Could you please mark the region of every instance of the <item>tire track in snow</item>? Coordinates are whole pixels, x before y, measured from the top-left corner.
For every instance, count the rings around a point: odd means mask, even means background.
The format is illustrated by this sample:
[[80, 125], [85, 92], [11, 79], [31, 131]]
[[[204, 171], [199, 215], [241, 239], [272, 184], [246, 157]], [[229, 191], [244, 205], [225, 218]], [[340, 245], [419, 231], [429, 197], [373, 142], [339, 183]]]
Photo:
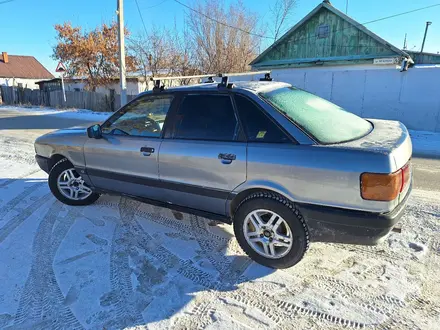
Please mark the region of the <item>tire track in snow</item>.
[[[131, 278], [132, 269], [130, 267], [129, 260], [130, 250], [134, 245], [132, 229], [132, 224], [134, 221], [135, 210], [139, 205], [139, 203], [124, 197], [122, 197], [119, 204], [120, 221], [115, 228], [111, 245], [110, 264], [111, 304], [114, 305], [115, 311], [112, 311], [111, 327], [121, 328], [133, 325], [142, 324], [143, 320], [142, 315], [135, 305], [133, 300], [134, 294]], [[101, 305], [104, 303], [101, 300]]]
[[242, 256], [238, 257], [228, 257], [221, 253], [221, 250], [226, 249], [228, 243], [223, 240], [220, 241], [212, 239], [207, 239], [206, 237], [209, 232], [206, 228], [207, 223], [205, 219], [201, 219], [195, 215], [191, 215], [190, 220], [191, 226], [194, 228], [195, 238], [202, 250], [202, 255], [207, 258], [219, 273], [219, 279], [222, 283], [226, 281], [230, 284], [234, 284], [252, 262], [250, 258]]
[[[139, 296], [140, 292], [151, 292], [152, 284], [145, 283], [154, 283], [154, 275], [138, 269], [142, 274], [142, 283], [137, 291], [133, 288], [131, 276], [133, 271], [130, 267], [129, 258], [136, 249], [140, 249], [159, 262], [158, 268], [160, 273], [168, 274], [168, 278], [180, 275], [189, 279], [196, 284], [212, 289], [218, 289], [219, 285], [212, 275], [194, 267], [192, 262], [188, 260], [182, 260], [157, 242], [150, 234], [146, 232], [135, 217], [140, 215], [148, 220], [163, 221], [172, 226], [170, 219], [163, 217], [159, 220], [148, 213], [139, 212], [138, 208], [142, 203], [131, 199], [122, 197], [119, 205], [121, 221], [116, 226], [112, 241], [112, 248], [110, 258], [110, 273], [111, 291], [101, 299], [101, 304], [114, 306], [114, 310], [110, 311], [112, 315], [105, 324], [111, 327], [124, 327], [144, 323], [142, 312], [151, 301], [151, 297], [143, 301]], [[141, 299], [140, 305], [135, 299]], [[181, 227], [177, 221], [177, 227]]]
[[[69, 307], [64, 305], [64, 297], [57, 283], [56, 277], [53, 268], [53, 259], [56, 251], [63, 237], [57, 237], [55, 241], [52, 238], [52, 232], [59, 214], [62, 209], [62, 205], [59, 201], [55, 201], [49, 209], [39, 226], [33, 242], [33, 258], [30, 271], [20, 298], [19, 306], [15, 318], [15, 325], [21, 326], [38, 324], [40, 322], [47, 320], [51, 320], [50, 329], [61, 329], [65, 328], [74, 329], [81, 329], [83, 328], [72, 312]], [[66, 224], [72, 224], [74, 220], [78, 215], [79, 210], [70, 210], [68, 214]], [[62, 231], [58, 229], [59, 234], [66, 234], [67, 230]]]
[[28, 196], [45, 184], [44, 182], [40, 182], [25, 188], [24, 190], [11, 200], [4, 205], [4, 206], [0, 208], [0, 219], [1, 219], [9, 212], [13, 209]]
[[194, 304], [194, 306], [189, 313], [179, 317], [174, 321], [171, 327], [173, 329], [204, 329], [215, 321], [212, 316], [215, 312], [215, 309], [211, 307], [212, 302], [216, 300], [217, 297], [211, 292], [206, 292], [196, 298], [197, 300]]
[[[4, 226], [0, 228], [0, 244], [19, 226], [38, 209], [50, 198], [51, 194], [52, 193], [48, 193], [41, 197], [36, 200], [23, 210], [17, 215], [8, 221]], [[14, 201], [15, 205], [19, 203], [19, 201]], [[11, 209], [8, 209], [7, 213]]]
[[[145, 218], [149, 220], [173, 229], [179, 232], [184, 233], [190, 236], [194, 236], [196, 234], [201, 234], [200, 228], [194, 227], [190, 225], [186, 224], [181, 221], [162, 216], [159, 214], [142, 210], [136, 209], [135, 215]], [[206, 239], [214, 239], [226, 242], [230, 239], [217, 235], [205, 230], [203, 233]], [[144, 204], [139, 202], [137, 203]]]

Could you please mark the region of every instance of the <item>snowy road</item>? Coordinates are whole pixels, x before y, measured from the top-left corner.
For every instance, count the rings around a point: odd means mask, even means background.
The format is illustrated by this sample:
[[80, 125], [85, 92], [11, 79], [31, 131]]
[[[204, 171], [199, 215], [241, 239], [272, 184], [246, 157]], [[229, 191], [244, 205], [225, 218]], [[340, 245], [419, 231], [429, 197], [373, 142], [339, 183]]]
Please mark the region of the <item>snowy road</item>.
[[[107, 329], [139, 326], [151, 329], [247, 329], [251, 328], [304, 329], [366, 328], [389, 329], [437, 329], [440, 318], [440, 193], [415, 188], [401, 226], [402, 234], [392, 233], [382, 245], [374, 247], [314, 243], [303, 261], [293, 268], [281, 271], [273, 271], [250, 261], [239, 248], [228, 226], [197, 217], [162, 209], [125, 198], [103, 196], [96, 204], [85, 207], [69, 207], [55, 201], [47, 186], [47, 175], [39, 170], [34, 162], [33, 137], [63, 125], [69, 126], [79, 124], [68, 120], [62, 123], [52, 117], [36, 128], [31, 117], [26, 124], [15, 118], [16, 126], [13, 130], [4, 128], [0, 115], [0, 187], [0, 329], [32, 329], [66, 328]], [[433, 169], [433, 176], [437, 181], [440, 174]]]

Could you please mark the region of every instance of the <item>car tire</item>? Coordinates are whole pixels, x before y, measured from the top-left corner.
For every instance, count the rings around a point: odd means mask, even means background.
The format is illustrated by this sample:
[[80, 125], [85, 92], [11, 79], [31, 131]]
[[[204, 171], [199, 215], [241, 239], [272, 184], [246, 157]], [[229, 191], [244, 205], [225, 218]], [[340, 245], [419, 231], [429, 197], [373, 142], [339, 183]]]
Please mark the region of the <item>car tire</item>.
[[[275, 193], [267, 192], [258, 192], [250, 195], [243, 200], [236, 210], [233, 223], [235, 235], [241, 247], [251, 259], [267, 267], [280, 269], [290, 267], [296, 264], [303, 258], [309, 247], [309, 231], [304, 219], [294, 204], [285, 198]], [[273, 221], [275, 225], [271, 227], [270, 220], [264, 221], [270, 216], [274, 216]], [[265, 229], [262, 234], [256, 235], [261, 228]], [[253, 225], [258, 223], [264, 224], [258, 228]], [[259, 220], [257, 222], [254, 215], [258, 215]], [[269, 245], [272, 243], [273, 250]], [[266, 245], [267, 249], [263, 247]], [[269, 252], [270, 256], [266, 252]]]
[[[66, 171], [69, 171], [69, 173], [73, 173], [75, 182], [79, 182], [83, 180], [80, 175], [76, 171], [74, 167], [68, 160], [64, 158], [56, 163], [51, 169], [49, 173], [48, 183], [50, 189], [52, 193], [57, 199], [65, 204], [75, 206], [80, 206], [89, 205], [95, 202], [100, 196], [100, 194], [92, 192], [89, 194], [85, 192], [73, 192], [73, 194], [77, 194], [78, 198], [70, 198], [67, 192], [72, 190], [76, 187], [72, 186], [64, 189], [64, 193], [60, 187], [59, 180], [61, 175], [65, 175]], [[81, 184], [77, 184], [80, 188], [74, 190], [85, 189], [92, 190], [84, 183]], [[65, 184], [62, 181], [61, 184]]]

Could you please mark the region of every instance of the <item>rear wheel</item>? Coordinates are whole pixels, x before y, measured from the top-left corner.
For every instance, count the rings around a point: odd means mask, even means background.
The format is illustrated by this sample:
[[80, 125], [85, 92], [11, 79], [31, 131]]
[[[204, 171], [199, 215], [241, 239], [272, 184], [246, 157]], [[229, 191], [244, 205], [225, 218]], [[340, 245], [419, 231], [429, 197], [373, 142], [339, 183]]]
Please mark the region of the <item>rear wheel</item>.
[[53, 166], [49, 174], [48, 182], [51, 191], [56, 198], [67, 205], [88, 205], [93, 203], [98, 199], [100, 195], [92, 191], [77, 172], [71, 163], [66, 159], [62, 159]]
[[250, 195], [242, 202], [238, 208], [234, 218], [234, 231], [237, 239], [240, 245], [247, 254], [254, 260], [259, 263], [272, 268], [287, 268], [293, 266], [301, 260], [309, 246], [309, 236], [307, 226], [303, 218], [292, 202], [277, 194], [266, 192], [261, 192]]

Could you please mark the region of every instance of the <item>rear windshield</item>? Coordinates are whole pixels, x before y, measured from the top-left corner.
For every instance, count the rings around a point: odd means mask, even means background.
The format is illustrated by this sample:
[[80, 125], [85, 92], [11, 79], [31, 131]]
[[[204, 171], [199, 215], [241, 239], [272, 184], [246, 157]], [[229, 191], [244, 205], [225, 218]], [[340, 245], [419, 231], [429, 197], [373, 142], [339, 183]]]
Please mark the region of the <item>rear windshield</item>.
[[371, 123], [355, 115], [328, 101], [307, 92], [290, 87], [284, 87], [268, 92], [260, 93], [261, 97], [266, 100], [312, 136], [320, 143], [325, 144], [339, 143], [357, 139], [367, 135], [372, 129]]

